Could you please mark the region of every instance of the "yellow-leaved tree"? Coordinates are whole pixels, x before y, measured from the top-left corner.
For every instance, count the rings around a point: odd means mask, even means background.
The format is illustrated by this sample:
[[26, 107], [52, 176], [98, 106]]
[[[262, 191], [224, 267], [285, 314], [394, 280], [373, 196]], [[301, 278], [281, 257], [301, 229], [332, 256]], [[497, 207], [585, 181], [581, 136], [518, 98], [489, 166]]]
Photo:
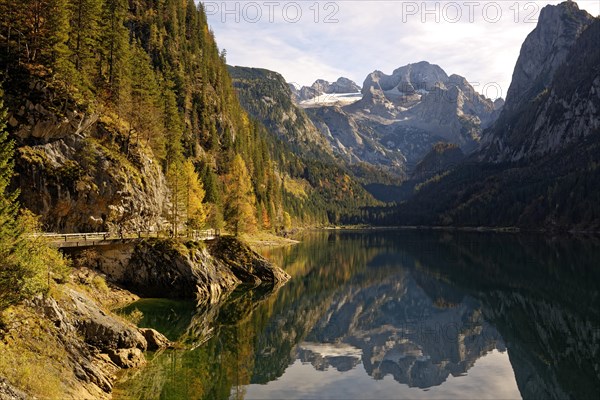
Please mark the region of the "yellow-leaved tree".
[[183, 175], [185, 182], [185, 187], [186, 191], [185, 195], [186, 199], [186, 209], [187, 219], [186, 223], [188, 227], [193, 230], [202, 229], [206, 221], [207, 213], [203, 202], [205, 195], [205, 191], [197, 172], [196, 171], [193, 164], [190, 160], [186, 160], [183, 165]]
[[233, 160], [230, 171], [225, 178], [225, 190], [224, 215], [226, 223], [228, 229], [237, 236], [241, 233], [251, 233], [256, 231], [257, 220], [255, 213], [255, 207], [256, 201], [249, 173], [246, 164], [242, 158], [238, 153]]
[[167, 175], [167, 180], [168, 186], [171, 192], [171, 207], [169, 211], [169, 219], [173, 235], [177, 236], [181, 233], [180, 229], [183, 225], [188, 229], [200, 229], [204, 226], [206, 219], [206, 210], [203, 202], [205, 194], [203, 186], [192, 162], [189, 160], [184, 161], [176, 160], [169, 168]]

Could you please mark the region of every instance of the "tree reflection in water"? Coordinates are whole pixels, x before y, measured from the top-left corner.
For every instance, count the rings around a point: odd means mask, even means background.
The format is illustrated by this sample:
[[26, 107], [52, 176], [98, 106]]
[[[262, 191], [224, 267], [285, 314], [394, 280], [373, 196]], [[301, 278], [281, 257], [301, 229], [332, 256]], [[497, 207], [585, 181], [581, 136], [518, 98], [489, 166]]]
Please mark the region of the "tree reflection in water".
[[506, 234], [393, 231], [342, 232], [316, 232], [305, 235], [300, 245], [267, 251], [265, 255], [292, 275], [293, 279], [281, 288], [241, 288], [216, 305], [197, 309], [189, 304], [165, 307], [165, 301], [143, 301], [135, 306], [145, 313], [142, 325], [155, 327], [180, 343], [182, 348], [153, 355], [147, 367], [126, 373], [115, 391], [115, 398], [208, 399], [243, 398], [248, 384], [266, 384], [282, 377], [296, 361], [311, 364], [316, 370], [354, 371], [360, 366], [374, 380], [389, 376], [402, 385], [424, 389], [439, 386], [441, 390], [451, 375], [462, 380], [478, 359], [494, 350], [507, 350], [521, 396], [525, 398], [591, 398], [600, 392], [599, 277], [600, 245], [594, 238], [559, 238]]

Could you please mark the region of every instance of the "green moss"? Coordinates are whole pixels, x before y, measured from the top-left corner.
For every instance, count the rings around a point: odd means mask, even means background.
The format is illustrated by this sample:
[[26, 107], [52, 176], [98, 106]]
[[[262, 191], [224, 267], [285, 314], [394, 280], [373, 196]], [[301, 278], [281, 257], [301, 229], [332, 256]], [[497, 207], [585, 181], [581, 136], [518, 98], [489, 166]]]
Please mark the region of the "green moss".
[[35, 148], [28, 146], [24, 146], [17, 149], [20, 154], [21, 159], [25, 161], [29, 164], [39, 166], [45, 168], [48, 163], [48, 158], [45, 152], [41, 149]]

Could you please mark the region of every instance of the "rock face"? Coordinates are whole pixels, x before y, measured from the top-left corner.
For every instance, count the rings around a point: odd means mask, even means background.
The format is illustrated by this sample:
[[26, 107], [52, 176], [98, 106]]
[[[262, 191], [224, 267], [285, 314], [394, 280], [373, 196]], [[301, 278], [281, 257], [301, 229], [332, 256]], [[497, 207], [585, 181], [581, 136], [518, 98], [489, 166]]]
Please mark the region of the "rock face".
[[61, 118], [56, 112], [46, 109], [53, 106], [51, 90], [45, 88], [42, 83], [33, 82], [31, 86], [32, 98], [40, 99], [38, 104], [28, 103], [10, 118], [19, 139], [16, 161], [16, 184], [21, 190], [20, 200], [22, 205], [41, 216], [44, 227], [49, 231], [68, 233], [77, 232], [132, 230], [148, 230], [162, 220], [163, 208], [168, 202], [165, 180], [160, 168], [140, 145], [121, 143], [116, 139], [120, 137], [110, 121], [75, 111], [70, 111]]
[[[88, 298], [77, 292], [71, 290], [67, 292], [71, 300], [72, 307], [69, 311], [71, 318], [75, 321], [73, 324], [77, 329], [87, 343], [103, 351], [109, 351], [137, 349], [142, 351], [147, 349], [147, 343], [143, 335], [136, 329], [122, 322], [115, 319], [102, 310]], [[64, 323], [60, 318], [60, 313], [57, 312], [55, 316], [55, 322]], [[144, 357], [135, 357], [137, 359]], [[130, 353], [134, 355], [138, 353]]]
[[529, 34], [522, 46], [504, 108], [496, 124], [484, 135], [482, 159], [493, 161], [514, 161], [555, 151], [569, 142], [598, 130], [600, 123], [598, 116], [599, 76], [595, 69], [599, 56], [596, 44], [598, 39], [598, 22], [587, 12], [579, 9], [576, 3], [568, 1], [555, 6], [548, 5], [542, 9], [536, 28]]
[[23, 400], [27, 399], [26, 394], [19, 390], [11, 386], [4, 378], [0, 377], [0, 400]]
[[227, 266], [240, 281], [247, 283], [259, 284], [264, 283], [275, 284], [287, 281], [290, 277], [287, 273], [280, 268], [272, 265], [271, 263], [254, 251], [248, 246], [239, 240], [233, 237], [221, 237], [208, 243], [208, 248], [211, 255], [218, 261]]
[[263, 283], [272, 285], [282, 283], [288, 280], [290, 276], [278, 267], [272, 265], [242, 242], [232, 237], [221, 237], [209, 242], [206, 246], [201, 243], [193, 242], [182, 243], [177, 241], [154, 239], [120, 245], [115, 248], [98, 249], [97, 267], [107, 275], [108, 279], [123, 286], [132, 292], [143, 297], [180, 298], [194, 298], [200, 303], [214, 303], [241, 283], [247, 283], [255, 285]]
[[[287, 84], [282, 76], [275, 72], [263, 69], [242, 67], [230, 67], [228, 69], [232, 78], [232, 82], [238, 93], [241, 105], [254, 117], [259, 120], [273, 133], [280, 139], [289, 144], [297, 151], [308, 152], [313, 152], [312, 148], [318, 148], [325, 153], [333, 153], [328, 143], [320, 134], [303, 110], [295, 105], [292, 99], [294, 93], [312, 98], [317, 95], [315, 89], [303, 87], [299, 92], [293, 85]], [[315, 96], [305, 92], [315, 93]]]
[[67, 359], [61, 360], [65, 365], [66, 370], [70, 369], [81, 386], [71, 388], [76, 392], [75, 397], [84, 398], [106, 398], [112, 390], [115, 374], [119, 368], [134, 368], [145, 364], [146, 360], [143, 353], [148, 347], [148, 343], [144, 336], [136, 327], [117, 318], [101, 309], [96, 302], [82, 292], [73, 289], [65, 288], [62, 296], [57, 300], [50, 298], [45, 299], [39, 298], [34, 301], [34, 308], [38, 310], [38, 314], [43, 316], [52, 322], [55, 328], [50, 334], [56, 336], [68, 355]]
[[414, 193], [412, 198], [399, 207], [398, 220], [408, 224], [513, 227], [528, 229], [598, 231], [600, 224], [597, 208], [600, 156], [600, 71], [600, 49], [597, 44], [600, 39], [600, 21], [591, 17], [571, 1], [545, 7], [534, 31], [527, 37], [516, 67], [511, 91], [499, 118], [484, 134], [480, 150], [471, 155], [466, 162], [442, 179]]
[[503, 105], [503, 100], [492, 101], [478, 94], [465, 78], [458, 75], [449, 75], [439, 66], [424, 61], [398, 68], [389, 76], [378, 70], [368, 75], [362, 87], [362, 100], [330, 111], [324, 107], [310, 108], [306, 110], [316, 126], [329, 141], [335, 152], [352, 163], [362, 162], [383, 168], [400, 177], [405, 177], [428, 152], [435, 143], [441, 141], [458, 145], [465, 152], [471, 152], [477, 147], [482, 131], [496, 120]]
[[236, 278], [224, 264], [217, 261], [209, 254], [206, 248], [196, 247], [192, 245], [186, 246], [178, 242], [167, 240], [152, 240], [141, 242], [137, 244], [122, 276], [117, 282], [121, 283], [135, 293], [145, 297], [194, 298], [204, 301], [208, 300], [212, 302], [217, 301], [223, 292], [229, 291], [239, 284], [240, 280]]
[[509, 113], [517, 110], [544, 90], [551, 82], [557, 70], [567, 59], [573, 45], [583, 30], [593, 22], [594, 18], [584, 10], [580, 10], [574, 1], [566, 1], [556, 6], [548, 5], [541, 10], [536, 28], [528, 35], [521, 48], [520, 54], [515, 67], [506, 99], [505, 112]]

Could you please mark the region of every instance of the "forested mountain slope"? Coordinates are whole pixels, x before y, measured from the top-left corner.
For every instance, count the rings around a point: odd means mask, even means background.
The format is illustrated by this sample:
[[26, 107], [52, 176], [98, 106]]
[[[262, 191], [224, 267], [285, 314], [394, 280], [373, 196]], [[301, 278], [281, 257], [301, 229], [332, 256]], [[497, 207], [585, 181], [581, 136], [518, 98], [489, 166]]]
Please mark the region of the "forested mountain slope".
[[[285, 177], [297, 177], [305, 172], [302, 161], [242, 109], [231, 83], [224, 54], [219, 52], [202, 7], [191, 0], [138, 1], [116, 0], [27, 0], [23, 2], [0, 0], [0, 67], [8, 112], [8, 129], [17, 146], [15, 186], [22, 189], [20, 198], [22, 205], [41, 215], [46, 230], [66, 232], [112, 230], [180, 229], [223, 226], [223, 219], [230, 228], [242, 220], [247, 222], [243, 229], [280, 229], [290, 218], [298, 223], [327, 223], [352, 206], [355, 196], [344, 180], [327, 182], [330, 197], [318, 195]], [[312, 173], [312, 179], [324, 181], [325, 177], [317, 167]], [[359, 194], [361, 201], [371, 201], [367, 195]]]

